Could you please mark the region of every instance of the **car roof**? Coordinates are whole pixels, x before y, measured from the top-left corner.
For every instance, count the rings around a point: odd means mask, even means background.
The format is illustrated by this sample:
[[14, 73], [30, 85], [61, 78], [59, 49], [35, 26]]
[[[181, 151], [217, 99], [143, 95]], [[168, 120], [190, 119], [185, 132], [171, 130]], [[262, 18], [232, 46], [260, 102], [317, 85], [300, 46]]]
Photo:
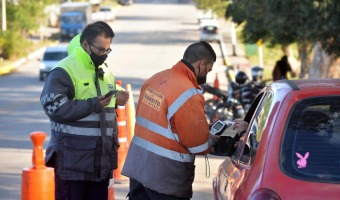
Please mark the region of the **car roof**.
[[63, 52], [67, 51], [67, 45], [54, 45], [56, 46], [51, 46], [47, 47], [45, 52]]
[[[288, 80], [283, 80], [275, 81], [275, 82], [271, 84], [273, 88], [278, 86], [282, 89], [283, 88], [290, 88], [293, 90], [301, 90], [312, 89], [321, 88], [319, 89], [325, 88], [323, 89], [329, 88], [340, 87], [340, 79], [326, 79], [320, 78], [318, 79], [308, 79]], [[285, 83], [285, 85], [282, 85], [282, 83]]]
[[302, 80], [298, 80], [294, 81], [297, 86], [301, 89], [310, 88], [312, 89], [316, 87], [320, 88], [327, 87], [340, 87], [340, 79], [300, 79]]

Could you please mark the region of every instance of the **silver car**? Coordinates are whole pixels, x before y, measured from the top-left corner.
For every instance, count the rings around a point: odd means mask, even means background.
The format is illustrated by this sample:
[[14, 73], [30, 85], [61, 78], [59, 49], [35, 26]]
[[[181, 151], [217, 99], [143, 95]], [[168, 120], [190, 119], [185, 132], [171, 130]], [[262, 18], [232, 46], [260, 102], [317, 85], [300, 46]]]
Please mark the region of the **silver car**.
[[40, 81], [44, 81], [52, 68], [61, 60], [67, 56], [68, 54], [67, 49], [67, 45], [55, 45], [57, 46], [53, 46], [47, 47], [44, 53], [43, 58], [39, 61], [41, 61], [40, 66], [39, 64], [40, 72], [39, 77]]

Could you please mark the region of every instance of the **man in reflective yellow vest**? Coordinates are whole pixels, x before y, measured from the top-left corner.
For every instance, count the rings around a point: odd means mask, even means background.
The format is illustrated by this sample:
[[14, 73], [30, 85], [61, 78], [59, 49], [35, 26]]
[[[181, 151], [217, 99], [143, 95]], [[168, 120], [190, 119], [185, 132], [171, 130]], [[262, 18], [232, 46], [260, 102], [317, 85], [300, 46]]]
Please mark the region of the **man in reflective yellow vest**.
[[127, 92], [123, 91], [119, 91], [115, 96], [110, 96], [104, 99], [104, 94], [116, 89], [114, 76], [109, 71], [106, 67], [102, 65], [111, 51], [110, 45], [114, 36], [114, 33], [110, 26], [104, 22], [96, 22], [86, 27], [79, 38], [71, 41], [69, 48], [69, 55], [55, 66], [48, 76], [45, 83], [41, 96], [41, 102], [45, 112], [50, 119], [51, 132], [51, 136], [46, 153], [46, 165], [55, 168], [56, 194], [56, 199], [66, 199], [70, 200], [89, 199], [107, 199], [109, 179], [112, 178], [112, 173], [113, 169], [117, 168], [117, 149], [119, 145], [117, 134], [117, 126], [115, 108], [116, 105], [125, 105], [129, 96]]

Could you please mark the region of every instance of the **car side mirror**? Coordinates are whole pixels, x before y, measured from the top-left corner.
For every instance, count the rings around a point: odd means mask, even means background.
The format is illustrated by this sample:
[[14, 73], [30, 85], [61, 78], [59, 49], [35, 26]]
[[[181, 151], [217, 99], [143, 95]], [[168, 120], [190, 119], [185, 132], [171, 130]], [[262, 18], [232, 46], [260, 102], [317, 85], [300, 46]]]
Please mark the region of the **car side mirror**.
[[231, 156], [233, 153], [235, 149], [235, 142], [236, 142], [232, 137], [228, 136], [221, 136], [219, 140], [214, 144], [209, 153], [210, 154], [220, 156]]

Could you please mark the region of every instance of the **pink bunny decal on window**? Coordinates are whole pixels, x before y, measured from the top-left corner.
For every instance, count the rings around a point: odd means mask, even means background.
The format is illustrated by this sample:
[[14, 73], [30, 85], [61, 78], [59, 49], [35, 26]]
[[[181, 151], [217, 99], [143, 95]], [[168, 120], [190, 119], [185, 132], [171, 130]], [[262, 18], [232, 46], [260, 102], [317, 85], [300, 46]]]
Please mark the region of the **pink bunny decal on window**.
[[309, 152], [306, 152], [305, 156], [304, 154], [304, 157], [300, 154], [296, 152], [296, 156], [299, 158], [301, 158], [297, 161], [298, 167], [299, 168], [305, 168], [307, 165], [307, 159], [309, 156]]

